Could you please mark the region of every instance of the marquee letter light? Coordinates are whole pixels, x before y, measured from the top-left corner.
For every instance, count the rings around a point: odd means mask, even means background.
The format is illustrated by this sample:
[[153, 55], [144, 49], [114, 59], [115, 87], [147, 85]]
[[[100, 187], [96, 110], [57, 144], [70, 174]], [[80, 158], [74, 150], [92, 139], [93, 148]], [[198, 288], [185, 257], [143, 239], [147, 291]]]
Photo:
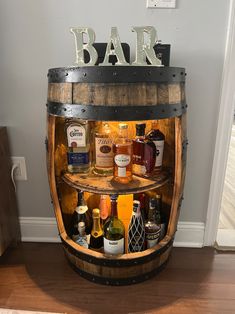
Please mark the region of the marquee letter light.
[[[71, 28], [70, 30], [73, 34], [75, 39], [76, 57], [75, 65], [80, 66], [80, 67], [85, 66], [92, 66], [96, 63], [98, 58], [98, 54], [96, 50], [93, 46], [92, 44], [94, 43], [95, 39], [95, 32], [90, 28]], [[90, 57], [90, 61], [87, 63], [85, 63], [84, 58], [84, 49], [88, 52]], [[88, 38], [88, 40], [87, 44], [83, 44], [83, 34], [87, 34]]]
[[[110, 40], [107, 45], [104, 61], [99, 65], [105, 66], [109, 66], [111, 65], [109, 62], [109, 56], [112, 55], [116, 55], [118, 61], [117, 61], [115, 65], [121, 65], [119, 66], [125, 65], [125, 66], [130, 64], [126, 62], [121, 44], [117, 29], [116, 27], [112, 27], [111, 30], [111, 35]], [[112, 44], [114, 48], [113, 50], [112, 48]]]
[[[147, 58], [151, 64], [152, 65], [157, 66], [161, 66], [161, 60], [157, 58], [155, 52], [153, 48], [157, 41], [157, 33], [154, 27], [150, 26], [147, 26], [143, 27], [133, 27], [131, 31], [136, 32], [137, 36], [136, 47], [136, 58], [132, 65], [138, 66], [142, 66], [147, 65], [146, 58], [147, 56]], [[144, 42], [144, 33], [150, 34], [149, 35], [149, 41], [146, 45]]]

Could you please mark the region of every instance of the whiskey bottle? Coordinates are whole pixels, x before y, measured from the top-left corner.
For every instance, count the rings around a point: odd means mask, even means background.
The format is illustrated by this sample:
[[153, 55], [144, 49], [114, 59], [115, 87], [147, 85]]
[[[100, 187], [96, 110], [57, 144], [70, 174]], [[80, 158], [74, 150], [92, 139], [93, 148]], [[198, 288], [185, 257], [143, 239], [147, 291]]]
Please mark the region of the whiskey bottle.
[[139, 252], [144, 250], [145, 248], [145, 228], [140, 209], [140, 202], [134, 199], [133, 204], [133, 208], [132, 217], [129, 225], [128, 232], [128, 252]]
[[103, 248], [103, 233], [100, 222], [100, 211], [98, 208], [94, 208], [92, 212], [93, 223], [91, 233], [90, 239], [90, 243], [89, 248], [93, 250], [101, 252]]
[[86, 248], [88, 248], [88, 243], [86, 234], [85, 229], [85, 223], [82, 221], [78, 223], [78, 230], [79, 234], [77, 240], [76, 238], [76, 243]]
[[125, 229], [124, 225], [120, 219], [118, 219], [117, 206], [117, 195], [111, 195], [111, 215], [110, 217], [105, 224], [103, 229], [104, 231], [104, 253], [108, 255], [116, 255], [123, 254], [124, 252], [124, 243]]
[[103, 227], [109, 216], [109, 209], [107, 201], [107, 195], [101, 195], [100, 198], [99, 207], [100, 211], [101, 225]]
[[133, 163], [132, 170], [133, 168], [133, 173], [140, 176], [150, 176], [153, 170], [154, 170], [156, 157], [156, 147], [154, 143], [150, 140], [145, 138], [145, 132], [146, 124], [144, 123], [139, 123], [137, 124], [136, 125], [136, 136], [134, 140], [133, 141], [133, 157], [132, 161]]
[[154, 212], [155, 210], [156, 202], [155, 198], [151, 198], [150, 200], [149, 207], [148, 221], [145, 224], [145, 233], [146, 245], [147, 249], [152, 247], [158, 243], [160, 235], [161, 230], [161, 226], [157, 224], [155, 220], [155, 216]]
[[72, 173], [85, 173], [89, 171], [90, 165], [90, 152], [89, 133], [90, 133], [88, 121], [83, 120], [79, 119], [67, 119], [65, 123], [67, 137], [67, 141], [68, 149], [67, 153], [68, 171]]
[[72, 217], [72, 238], [76, 241], [77, 238], [79, 234], [78, 230], [78, 226], [79, 222], [84, 222], [85, 226], [85, 231], [88, 236], [91, 233], [92, 221], [90, 216], [89, 213], [88, 207], [85, 202], [83, 193], [82, 191], [78, 191], [78, 196], [77, 207], [76, 207]]
[[152, 124], [152, 130], [147, 134], [147, 138], [152, 141], [155, 144], [156, 148], [156, 155], [155, 166], [155, 170], [161, 170], [162, 166], [163, 155], [164, 151], [164, 147], [165, 137], [163, 133], [159, 130], [157, 125], [157, 121], [153, 121]]
[[98, 175], [105, 176], [112, 175], [113, 173], [113, 141], [111, 137], [111, 130], [109, 125], [107, 122], [103, 122], [98, 128], [96, 132], [95, 133], [95, 163], [94, 167], [93, 172]]
[[119, 125], [119, 129], [118, 136], [115, 141], [113, 146], [114, 154], [114, 180], [120, 183], [126, 184], [130, 182], [132, 179], [132, 142], [128, 137], [128, 125], [124, 123], [120, 123]]

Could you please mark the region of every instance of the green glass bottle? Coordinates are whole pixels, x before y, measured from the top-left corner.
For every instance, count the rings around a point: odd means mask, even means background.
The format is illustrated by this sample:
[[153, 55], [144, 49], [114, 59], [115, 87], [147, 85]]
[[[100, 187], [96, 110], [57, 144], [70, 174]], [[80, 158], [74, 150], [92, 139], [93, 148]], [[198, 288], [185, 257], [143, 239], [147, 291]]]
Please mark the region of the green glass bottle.
[[104, 235], [104, 253], [108, 255], [115, 255], [124, 254], [124, 244], [125, 230], [124, 226], [122, 222], [118, 217], [117, 210], [117, 201], [118, 195], [115, 194], [110, 196], [111, 200], [111, 215], [104, 225], [103, 229]]

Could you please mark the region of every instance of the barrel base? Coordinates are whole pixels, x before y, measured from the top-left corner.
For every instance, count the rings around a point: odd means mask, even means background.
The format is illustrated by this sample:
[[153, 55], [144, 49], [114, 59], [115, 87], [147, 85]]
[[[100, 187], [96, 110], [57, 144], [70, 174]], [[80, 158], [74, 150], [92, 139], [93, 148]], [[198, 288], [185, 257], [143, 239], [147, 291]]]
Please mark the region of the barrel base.
[[[79, 266], [81, 264], [75, 255], [71, 254], [68, 249], [64, 246], [64, 251], [70, 265], [80, 276], [92, 282], [104, 285], [119, 286], [129, 285], [139, 283], [149, 279], [149, 278], [153, 277], [160, 272], [165, 268], [168, 262], [172, 247], [171, 245], [164, 253], [156, 257], [156, 259], [152, 260], [152, 268], [144, 267], [142, 268], [141, 266], [133, 272], [131, 265], [129, 269], [125, 267], [125, 276], [121, 275], [120, 268], [112, 268], [111, 266], [108, 272], [110, 276], [101, 275], [97, 275], [96, 271], [87, 272], [87, 268]], [[92, 266], [95, 266], [95, 269], [97, 269], [95, 265], [92, 264]], [[120, 276], [118, 275], [120, 271]]]

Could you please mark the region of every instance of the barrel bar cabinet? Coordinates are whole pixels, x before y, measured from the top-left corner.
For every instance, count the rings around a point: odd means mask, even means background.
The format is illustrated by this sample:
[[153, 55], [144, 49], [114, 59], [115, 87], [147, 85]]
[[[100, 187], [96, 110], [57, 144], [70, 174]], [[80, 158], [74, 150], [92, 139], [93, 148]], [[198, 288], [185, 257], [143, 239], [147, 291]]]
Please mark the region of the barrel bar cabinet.
[[[186, 135], [186, 110], [187, 106], [185, 96], [185, 72], [184, 68], [143, 66], [139, 67], [131, 66], [93, 66], [81, 68], [75, 67], [49, 69], [48, 74], [48, 93], [47, 108], [48, 116], [47, 163], [50, 190], [59, 232], [65, 253], [71, 266], [82, 276], [92, 281], [104, 284], [121, 285], [136, 283], [147, 279], [155, 274], [165, 266], [170, 254], [176, 230], [183, 193], [185, 174], [187, 140]], [[93, 175], [71, 174], [66, 171], [66, 142], [64, 128], [65, 119], [71, 117], [78, 118], [91, 121], [110, 121], [115, 124], [121, 121], [128, 121], [130, 132], [134, 138], [134, 123], [143, 119], [147, 125], [147, 130], [151, 128], [151, 121], [158, 120], [160, 130], [165, 134], [165, 143], [163, 169], [159, 174], [149, 178], [142, 178], [135, 176], [129, 185], [114, 184], [110, 177], [97, 177]], [[166, 235], [158, 244], [151, 248], [141, 252], [124, 254], [117, 257], [108, 258], [104, 254], [81, 247], [73, 241], [69, 235], [69, 227], [72, 214], [76, 205], [76, 190], [83, 190], [87, 195], [88, 206], [92, 208], [96, 207], [98, 194], [132, 194], [144, 192], [160, 191], [163, 196], [164, 210], [168, 220]]]

